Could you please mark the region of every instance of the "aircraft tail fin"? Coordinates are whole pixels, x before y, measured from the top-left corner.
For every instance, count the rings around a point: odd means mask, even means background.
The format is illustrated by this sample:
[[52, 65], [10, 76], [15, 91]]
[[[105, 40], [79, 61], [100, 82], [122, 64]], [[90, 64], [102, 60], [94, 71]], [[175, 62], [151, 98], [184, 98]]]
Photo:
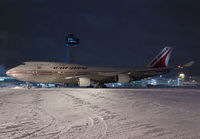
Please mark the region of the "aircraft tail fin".
[[147, 66], [147, 67], [156, 68], [160, 68], [167, 67], [171, 54], [171, 53], [173, 50], [173, 48], [171, 47], [166, 47], [157, 55], [155, 55], [157, 56], [153, 58]]

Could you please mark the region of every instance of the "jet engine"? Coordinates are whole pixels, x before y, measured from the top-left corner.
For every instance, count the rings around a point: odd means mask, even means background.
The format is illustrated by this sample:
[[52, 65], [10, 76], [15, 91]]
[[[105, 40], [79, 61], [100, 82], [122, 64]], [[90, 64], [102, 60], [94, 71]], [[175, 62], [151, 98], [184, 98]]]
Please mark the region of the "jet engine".
[[129, 83], [131, 80], [130, 76], [126, 74], [118, 74], [116, 78], [117, 82], [122, 83]]
[[80, 77], [78, 82], [79, 86], [83, 87], [88, 86], [92, 85], [91, 84], [91, 82], [90, 78], [81, 77], [81, 79]]

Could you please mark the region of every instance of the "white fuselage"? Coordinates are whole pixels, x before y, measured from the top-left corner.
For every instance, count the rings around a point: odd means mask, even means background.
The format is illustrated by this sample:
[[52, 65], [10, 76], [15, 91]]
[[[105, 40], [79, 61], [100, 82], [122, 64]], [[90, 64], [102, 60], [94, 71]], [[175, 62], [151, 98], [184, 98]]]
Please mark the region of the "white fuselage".
[[[87, 77], [93, 80], [94, 81], [100, 81], [106, 79], [109, 76], [114, 76], [116, 72], [122, 71], [125, 69], [117, 68], [108, 68], [100, 67], [102, 68], [96, 67], [91, 67], [75, 64], [60, 63], [52, 62], [24, 62], [23, 64], [9, 70], [6, 74], [15, 78], [22, 81], [31, 82], [35, 82], [54, 83], [77, 83], [78, 81], [77, 79], [80, 77]], [[101, 73], [104, 73], [104, 76], [101, 76]], [[104, 72], [107, 72], [107, 77]], [[94, 72], [99, 74], [93, 74]]]

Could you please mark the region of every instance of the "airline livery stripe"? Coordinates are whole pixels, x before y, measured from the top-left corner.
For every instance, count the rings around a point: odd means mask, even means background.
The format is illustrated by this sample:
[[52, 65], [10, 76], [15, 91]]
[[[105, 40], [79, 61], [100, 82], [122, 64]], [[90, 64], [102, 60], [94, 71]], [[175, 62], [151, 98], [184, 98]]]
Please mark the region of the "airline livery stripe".
[[161, 54], [156, 57], [150, 65], [153, 66], [154, 66], [164, 57], [169, 54], [169, 52], [173, 49], [170, 49], [166, 48]]
[[[73, 75], [84, 74], [82, 75], [86, 74], [89, 75], [87, 74], [91, 74], [92, 73], [87, 71], [79, 72], [81, 71], [76, 72], [72, 71], [36, 71], [32, 70], [34, 71], [18, 71], [10, 72], [9, 75], [23, 74], [21, 75], [26, 74], [39, 74], [37, 75], [42, 74], [66, 74]], [[104, 71], [92, 71], [97, 73], [100, 72], [106, 72]], [[115, 71], [109, 71], [112, 72], [117, 72]], [[109, 73], [108, 71], [107, 73]]]
[[156, 64], [154, 63], [157, 63], [158, 59], [161, 60], [158, 58], [163, 58], [161, 56], [169, 49], [167, 48], [164, 50], [163, 51], [160, 55], [155, 57], [155, 58], [151, 63], [150, 65], [152, 66]]

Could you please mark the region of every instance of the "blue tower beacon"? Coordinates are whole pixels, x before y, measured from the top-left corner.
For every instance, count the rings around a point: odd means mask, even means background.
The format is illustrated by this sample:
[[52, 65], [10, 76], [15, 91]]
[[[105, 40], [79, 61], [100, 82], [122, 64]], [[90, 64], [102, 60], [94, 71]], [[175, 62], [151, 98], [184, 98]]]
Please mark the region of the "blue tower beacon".
[[66, 63], [74, 63], [75, 61], [75, 48], [78, 47], [79, 47], [80, 43], [79, 42], [79, 38], [75, 38], [73, 34], [71, 33], [66, 33]]

